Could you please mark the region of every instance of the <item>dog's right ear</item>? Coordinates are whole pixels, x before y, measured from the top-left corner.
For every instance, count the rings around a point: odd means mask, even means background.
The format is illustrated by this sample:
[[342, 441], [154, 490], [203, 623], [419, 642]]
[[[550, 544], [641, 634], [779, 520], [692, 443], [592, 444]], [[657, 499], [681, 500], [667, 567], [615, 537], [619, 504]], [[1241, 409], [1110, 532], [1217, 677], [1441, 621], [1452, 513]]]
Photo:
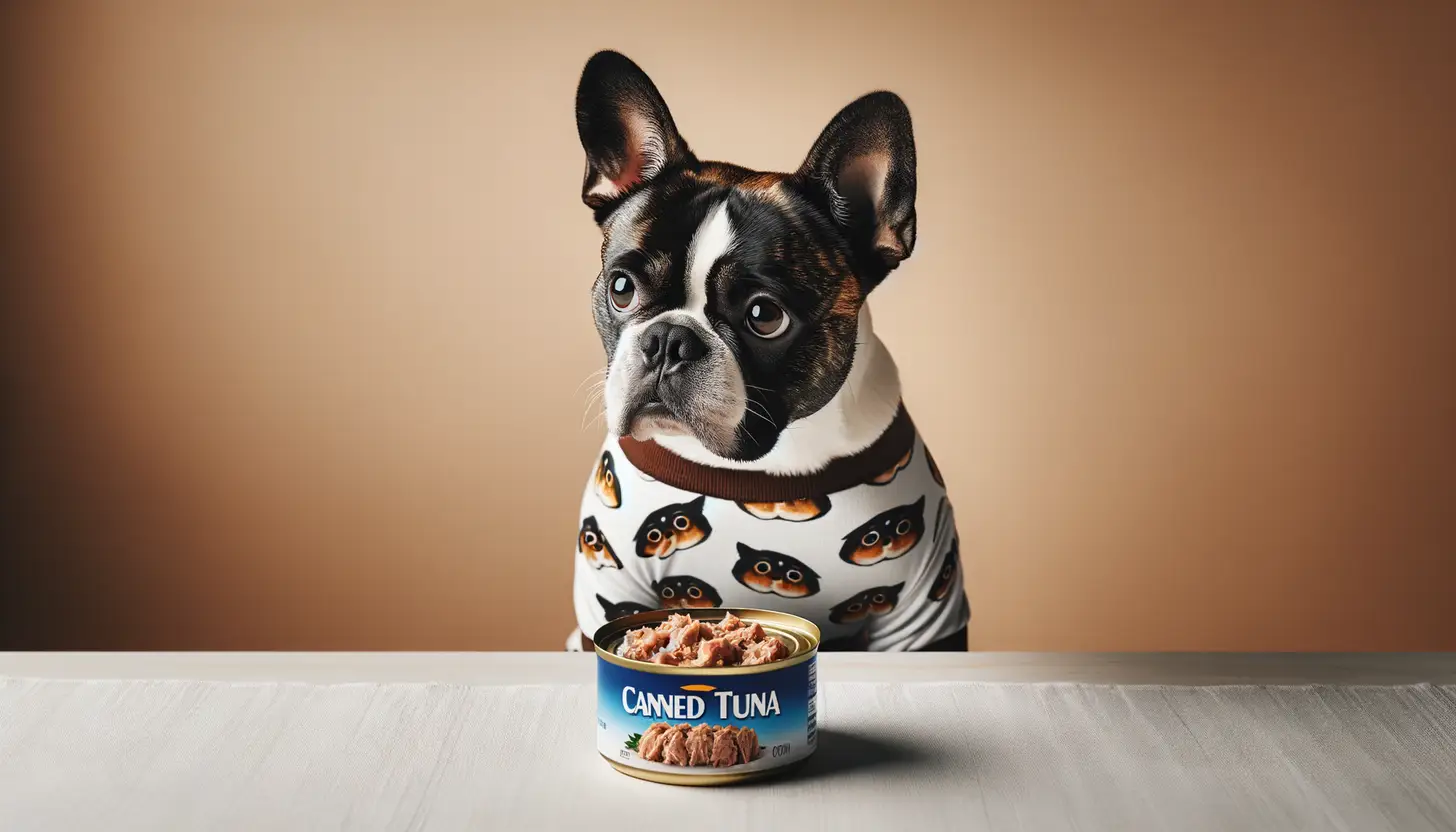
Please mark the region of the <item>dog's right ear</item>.
[[692, 160], [692, 154], [686, 142], [678, 132], [666, 103], [648, 76], [632, 61], [620, 53], [607, 50], [599, 52], [588, 61], [583, 71], [576, 97], [576, 114], [579, 137], [586, 154], [586, 167], [582, 190], [583, 201], [590, 207], [597, 208], [621, 197], [652, 179], [668, 167]]
[[864, 96], [843, 108], [822, 132], [797, 175], [816, 194], [859, 251], [865, 255], [860, 276], [867, 293], [913, 252], [916, 235], [916, 154], [909, 111], [900, 96], [881, 90]]

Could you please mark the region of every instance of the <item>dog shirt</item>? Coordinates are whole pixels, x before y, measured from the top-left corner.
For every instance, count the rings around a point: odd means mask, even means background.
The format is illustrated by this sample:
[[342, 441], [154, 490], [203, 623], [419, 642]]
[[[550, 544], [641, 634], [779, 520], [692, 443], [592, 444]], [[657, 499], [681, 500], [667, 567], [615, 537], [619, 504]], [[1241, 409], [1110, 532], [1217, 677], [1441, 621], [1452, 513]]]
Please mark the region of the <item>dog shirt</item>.
[[[955, 521], [940, 473], [902, 405], [890, 427], [868, 448], [810, 475], [786, 476], [709, 467], [683, 459], [653, 442], [608, 438], [583, 496], [575, 558], [574, 603], [579, 632], [588, 635], [612, 618], [656, 608], [749, 607], [791, 613], [813, 621], [821, 630], [824, 649], [916, 650], [963, 629], [971, 616], [962, 583]], [[567, 649], [581, 648], [574, 632]]]

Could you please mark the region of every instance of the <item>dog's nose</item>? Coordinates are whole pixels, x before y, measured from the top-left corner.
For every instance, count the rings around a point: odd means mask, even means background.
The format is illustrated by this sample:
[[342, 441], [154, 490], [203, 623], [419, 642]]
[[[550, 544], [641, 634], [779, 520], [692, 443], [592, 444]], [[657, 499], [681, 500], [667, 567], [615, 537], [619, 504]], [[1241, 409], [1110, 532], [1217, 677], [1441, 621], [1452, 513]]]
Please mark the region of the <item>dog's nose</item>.
[[691, 327], [660, 321], [649, 326], [641, 336], [640, 343], [645, 365], [650, 369], [661, 369], [665, 373], [670, 373], [704, 356], [708, 347]]

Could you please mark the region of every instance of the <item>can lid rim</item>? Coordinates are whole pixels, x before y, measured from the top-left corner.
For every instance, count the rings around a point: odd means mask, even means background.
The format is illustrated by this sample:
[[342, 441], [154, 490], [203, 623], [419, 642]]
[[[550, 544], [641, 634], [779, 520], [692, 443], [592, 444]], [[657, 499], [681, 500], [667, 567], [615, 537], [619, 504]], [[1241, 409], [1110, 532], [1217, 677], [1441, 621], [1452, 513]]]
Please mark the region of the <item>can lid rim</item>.
[[[594, 633], [593, 640], [595, 651], [600, 658], [623, 667], [654, 673], [689, 675], [736, 675], [767, 672], [799, 664], [815, 656], [821, 640], [820, 629], [811, 621], [788, 613], [750, 608], [706, 608], [696, 609], [653, 610], [619, 618], [605, 624]], [[755, 621], [769, 631], [792, 639], [798, 646], [794, 654], [784, 660], [758, 665], [722, 667], [687, 667], [657, 664], [618, 656], [604, 645], [612, 645], [628, 631], [659, 622], [674, 614], [686, 614], [698, 620], [719, 621], [729, 613], [748, 621]]]

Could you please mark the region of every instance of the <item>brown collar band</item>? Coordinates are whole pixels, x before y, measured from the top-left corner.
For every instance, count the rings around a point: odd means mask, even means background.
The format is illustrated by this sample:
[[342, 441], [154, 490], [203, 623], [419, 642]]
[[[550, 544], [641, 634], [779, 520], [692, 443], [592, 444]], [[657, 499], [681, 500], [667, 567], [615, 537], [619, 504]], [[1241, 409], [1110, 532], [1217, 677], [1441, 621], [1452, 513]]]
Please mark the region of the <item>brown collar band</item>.
[[835, 493], [870, 481], [898, 464], [914, 447], [915, 427], [902, 402], [893, 421], [879, 438], [867, 448], [852, 456], [833, 460], [824, 469], [811, 474], [787, 476], [751, 471], [715, 468], [687, 460], [672, 453], [653, 441], [638, 441], [629, 436], [619, 439], [619, 445], [626, 458], [640, 471], [665, 484], [691, 493], [740, 502], [783, 502]]

